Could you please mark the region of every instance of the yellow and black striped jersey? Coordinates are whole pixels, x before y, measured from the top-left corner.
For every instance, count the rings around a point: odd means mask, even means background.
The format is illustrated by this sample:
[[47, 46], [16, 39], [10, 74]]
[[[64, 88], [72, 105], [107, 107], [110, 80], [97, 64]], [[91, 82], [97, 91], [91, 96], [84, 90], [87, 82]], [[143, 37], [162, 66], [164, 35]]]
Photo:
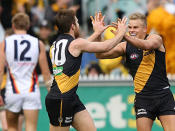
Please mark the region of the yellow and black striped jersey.
[[134, 83], [134, 86], [136, 94], [149, 95], [157, 94], [161, 94], [162, 90], [164, 93], [164, 89], [170, 87], [169, 82], [167, 77], [165, 61], [165, 52], [162, 52], [156, 49], [157, 50], [145, 50], [139, 49], [135, 47], [128, 43], [127, 42], [126, 49], [126, 63], [131, 75], [132, 75]]
[[52, 62], [53, 68], [54, 79], [51, 88], [49, 95], [50, 97], [54, 97], [60, 98], [65, 97], [69, 97], [76, 93], [77, 87], [78, 87], [80, 71], [81, 60], [82, 58], [82, 53], [79, 57], [75, 57], [71, 55], [68, 49], [70, 44], [74, 39], [71, 35], [65, 34], [60, 34], [57, 39], [53, 44], [50, 49], [50, 57]]

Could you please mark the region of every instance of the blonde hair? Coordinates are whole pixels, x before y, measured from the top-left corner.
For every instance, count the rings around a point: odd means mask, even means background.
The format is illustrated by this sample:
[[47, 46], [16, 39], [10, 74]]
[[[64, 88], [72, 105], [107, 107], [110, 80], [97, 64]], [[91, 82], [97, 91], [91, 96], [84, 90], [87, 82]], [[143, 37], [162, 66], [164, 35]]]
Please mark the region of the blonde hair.
[[14, 16], [13, 16], [12, 20], [12, 24], [14, 24], [15, 28], [21, 30], [28, 30], [28, 29], [30, 25], [30, 20], [28, 15], [24, 13], [18, 13]]
[[147, 25], [147, 20], [145, 15], [140, 13], [134, 13], [129, 16], [129, 20], [138, 20], [138, 19], [142, 21], [146, 27]]

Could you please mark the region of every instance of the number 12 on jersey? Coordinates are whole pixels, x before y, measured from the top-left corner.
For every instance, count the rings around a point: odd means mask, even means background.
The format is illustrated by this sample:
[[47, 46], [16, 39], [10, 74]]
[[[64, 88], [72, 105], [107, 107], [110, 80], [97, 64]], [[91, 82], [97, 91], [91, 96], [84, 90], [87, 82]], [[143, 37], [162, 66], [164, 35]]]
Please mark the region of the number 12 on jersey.
[[[31, 47], [31, 43], [30, 42], [26, 40], [22, 40], [18, 46], [18, 41], [16, 40], [14, 40], [14, 60], [17, 61], [31, 61], [31, 57], [27, 57], [26, 55], [30, 48]], [[24, 44], [28, 45], [22, 50], [21, 54], [19, 54], [20, 57], [18, 59], [19, 48], [19, 46], [25, 45]]]
[[67, 39], [63, 39], [61, 40], [60, 40], [56, 42], [55, 43], [54, 41], [53, 48], [51, 48], [51, 57], [52, 55], [51, 59], [52, 63], [58, 65], [56, 66], [60, 66], [63, 65], [66, 61], [65, 50], [66, 52], [66, 47], [68, 40]]

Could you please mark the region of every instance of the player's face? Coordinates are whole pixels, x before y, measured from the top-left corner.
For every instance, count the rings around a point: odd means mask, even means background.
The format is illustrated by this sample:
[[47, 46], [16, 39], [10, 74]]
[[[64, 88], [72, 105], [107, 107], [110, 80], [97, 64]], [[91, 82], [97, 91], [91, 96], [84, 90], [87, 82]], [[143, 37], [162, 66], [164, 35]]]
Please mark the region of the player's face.
[[146, 34], [146, 27], [143, 21], [139, 19], [135, 20], [130, 20], [128, 26], [128, 31], [130, 35], [131, 36], [142, 39], [144, 39]]
[[74, 32], [75, 38], [78, 38], [80, 35], [79, 29], [79, 25], [77, 17], [75, 17], [75, 28]]

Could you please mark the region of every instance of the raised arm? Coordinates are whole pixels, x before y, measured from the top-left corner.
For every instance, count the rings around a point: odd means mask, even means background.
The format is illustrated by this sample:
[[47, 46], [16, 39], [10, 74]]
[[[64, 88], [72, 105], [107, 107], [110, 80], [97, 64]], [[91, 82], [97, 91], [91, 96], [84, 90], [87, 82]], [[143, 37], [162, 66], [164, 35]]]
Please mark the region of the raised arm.
[[101, 39], [101, 35], [104, 31], [104, 30], [108, 28], [110, 26], [105, 26], [104, 21], [105, 16], [103, 16], [101, 12], [97, 12], [99, 13], [95, 13], [94, 19], [93, 16], [90, 16], [92, 22], [94, 33], [90, 36], [87, 38], [87, 40], [92, 42], [93, 41], [99, 41], [100, 37]]
[[119, 23], [118, 33], [113, 39], [107, 40], [103, 42], [89, 42], [88, 40], [82, 39], [77, 39], [73, 41], [72, 42], [69, 47], [69, 50], [73, 56], [79, 56], [80, 53], [84, 52], [99, 53], [106, 52], [110, 50], [118, 44], [122, 40], [127, 28], [126, 25], [127, 18], [122, 19], [122, 22]]
[[165, 51], [162, 49], [164, 49], [163, 45], [163, 41], [161, 37], [159, 35], [155, 34], [150, 34], [147, 38], [146, 40], [136, 38], [131, 36], [125, 35], [125, 36], [124, 38], [130, 43], [134, 46], [142, 49], [149, 49], [147, 50], [155, 49], [159, 49], [163, 51]]
[[50, 72], [48, 65], [46, 54], [45, 47], [44, 45], [40, 40], [39, 45], [40, 43], [40, 48], [39, 63], [40, 67], [42, 75], [43, 75], [44, 81], [47, 88], [48, 89], [49, 89], [52, 83], [52, 80]]

